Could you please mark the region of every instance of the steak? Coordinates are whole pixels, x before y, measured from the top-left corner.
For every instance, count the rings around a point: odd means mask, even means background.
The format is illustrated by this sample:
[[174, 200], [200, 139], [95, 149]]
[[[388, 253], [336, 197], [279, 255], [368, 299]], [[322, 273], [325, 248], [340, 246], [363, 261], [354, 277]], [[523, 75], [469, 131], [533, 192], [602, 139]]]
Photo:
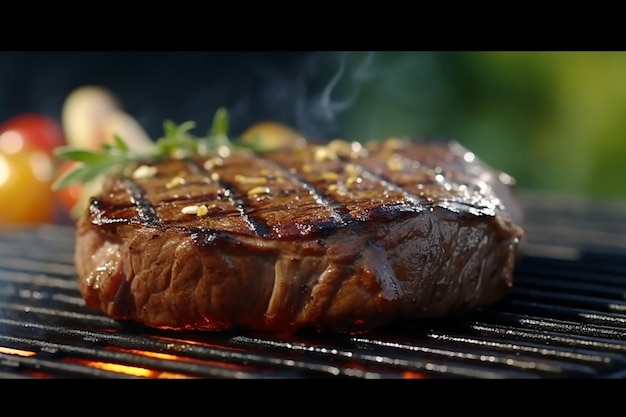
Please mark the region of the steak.
[[300, 139], [291, 147], [260, 153], [239, 149], [218, 155], [181, 159], [172, 158], [135, 165], [106, 179], [102, 192], [91, 198], [89, 207], [77, 222], [75, 258], [79, 287], [87, 306], [119, 320], [130, 320], [157, 328], [219, 331], [237, 328], [292, 332], [306, 327], [320, 331], [362, 332], [403, 319], [423, 319], [458, 314], [496, 302], [507, 294], [513, 285], [513, 271], [523, 236], [522, 215], [513, 178], [482, 163], [474, 154], [455, 141], [424, 141], [392, 138], [363, 144], [341, 140], [320, 144]]

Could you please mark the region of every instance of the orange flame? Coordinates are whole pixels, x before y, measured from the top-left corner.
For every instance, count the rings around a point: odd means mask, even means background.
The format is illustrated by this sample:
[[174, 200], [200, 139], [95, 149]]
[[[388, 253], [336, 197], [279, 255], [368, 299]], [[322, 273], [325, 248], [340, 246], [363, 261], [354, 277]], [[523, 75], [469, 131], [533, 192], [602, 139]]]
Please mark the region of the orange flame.
[[35, 356], [36, 352], [21, 350], [3, 347], [0, 347], [0, 353], [4, 353], [14, 355], [26, 357]]

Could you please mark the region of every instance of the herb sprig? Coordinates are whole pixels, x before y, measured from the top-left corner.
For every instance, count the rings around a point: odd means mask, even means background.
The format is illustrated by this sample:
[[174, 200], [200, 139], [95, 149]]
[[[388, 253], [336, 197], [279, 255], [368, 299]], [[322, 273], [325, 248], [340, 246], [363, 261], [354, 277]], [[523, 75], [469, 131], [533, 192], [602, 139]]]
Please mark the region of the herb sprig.
[[225, 108], [219, 108], [215, 113], [210, 131], [206, 137], [197, 137], [190, 132], [195, 128], [195, 122], [187, 121], [179, 125], [169, 120], [164, 121], [164, 136], [158, 139], [144, 151], [136, 151], [131, 149], [121, 137], [115, 135], [112, 143], [104, 143], [100, 151], [87, 150], [71, 146], [64, 146], [56, 149], [55, 153], [59, 158], [80, 163], [71, 170], [56, 180], [51, 187], [55, 190], [65, 188], [75, 183], [88, 183], [107, 173], [123, 169], [131, 163], [143, 161], [156, 161], [169, 157], [184, 158], [196, 155], [202, 156], [217, 153], [222, 146], [231, 149], [238, 147], [247, 148], [260, 152], [270, 150], [262, 145], [262, 141], [257, 137], [250, 141], [237, 140], [228, 138], [229, 117]]

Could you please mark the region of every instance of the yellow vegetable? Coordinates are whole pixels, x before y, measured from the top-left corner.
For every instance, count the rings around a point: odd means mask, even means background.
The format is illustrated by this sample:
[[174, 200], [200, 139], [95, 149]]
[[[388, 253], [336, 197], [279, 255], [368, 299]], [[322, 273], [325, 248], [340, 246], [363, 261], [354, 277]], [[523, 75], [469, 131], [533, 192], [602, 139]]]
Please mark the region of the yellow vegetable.
[[297, 139], [303, 137], [300, 133], [286, 125], [281, 123], [270, 121], [262, 121], [251, 126], [240, 136], [243, 141], [253, 142], [257, 140], [260, 141], [260, 145], [271, 148], [290, 146], [294, 145], [296, 143]]

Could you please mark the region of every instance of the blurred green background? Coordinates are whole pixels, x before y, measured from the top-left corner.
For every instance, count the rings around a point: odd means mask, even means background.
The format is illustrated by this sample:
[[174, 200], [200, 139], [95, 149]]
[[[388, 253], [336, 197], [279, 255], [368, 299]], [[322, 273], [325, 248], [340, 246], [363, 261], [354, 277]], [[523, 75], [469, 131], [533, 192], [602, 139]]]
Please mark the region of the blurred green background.
[[[373, 57], [366, 52], [353, 52], [348, 55], [348, 67], [369, 66], [370, 74], [363, 74], [360, 91], [343, 122], [343, 136], [361, 140], [394, 136], [422, 136], [455, 139], [473, 151], [486, 162], [514, 176], [520, 188], [557, 191], [570, 194], [583, 194], [596, 197], [626, 198], [626, 52], [462, 52], [376, 52]], [[353, 86], [343, 85], [345, 96]]]

